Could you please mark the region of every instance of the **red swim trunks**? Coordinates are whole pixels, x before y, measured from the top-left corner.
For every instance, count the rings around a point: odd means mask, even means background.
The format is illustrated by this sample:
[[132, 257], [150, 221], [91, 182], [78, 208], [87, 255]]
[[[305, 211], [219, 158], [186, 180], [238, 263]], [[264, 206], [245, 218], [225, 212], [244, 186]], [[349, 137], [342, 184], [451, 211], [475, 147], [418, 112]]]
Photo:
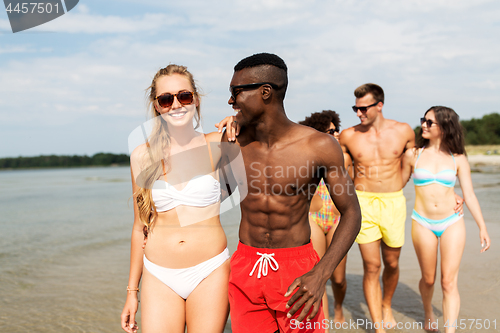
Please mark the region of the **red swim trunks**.
[[317, 315], [309, 322], [299, 323], [296, 319], [303, 309], [298, 310], [293, 317], [288, 319], [286, 305], [291, 296], [285, 298], [284, 294], [295, 279], [311, 270], [320, 259], [310, 243], [299, 247], [274, 249], [256, 248], [245, 245], [240, 242], [236, 251], [231, 258], [231, 271], [229, 281], [229, 295], [232, 333], [252, 332], [272, 333], [277, 331], [282, 332], [325, 332], [322, 322], [324, 318], [322, 304]]

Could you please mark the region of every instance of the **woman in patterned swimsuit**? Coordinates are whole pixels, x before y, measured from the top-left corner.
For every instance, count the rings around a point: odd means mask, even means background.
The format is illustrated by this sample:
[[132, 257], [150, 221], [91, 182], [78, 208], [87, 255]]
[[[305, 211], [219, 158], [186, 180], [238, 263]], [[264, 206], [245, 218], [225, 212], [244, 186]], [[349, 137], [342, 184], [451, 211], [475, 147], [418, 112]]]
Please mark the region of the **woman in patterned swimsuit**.
[[[310, 205], [309, 220], [311, 228], [311, 239], [314, 248], [320, 257], [323, 256], [331, 242], [334, 233], [340, 219], [340, 214], [331, 200], [327, 187], [322, 179], [319, 184]], [[299, 124], [311, 127], [321, 132], [331, 134], [337, 141], [339, 136], [340, 121], [339, 116], [335, 111], [325, 110], [326, 111], [313, 113]], [[339, 264], [331, 276], [332, 286], [335, 303], [335, 308], [334, 322], [343, 323], [345, 320], [342, 308], [342, 304], [345, 297], [347, 287], [345, 275], [347, 255]], [[327, 296], [325, 291], [323, 298], [323, 307], [325, 314], [325, 318], [329, 319]], [[349, 161], [345, 161], [346, 165], [350, 165]]]

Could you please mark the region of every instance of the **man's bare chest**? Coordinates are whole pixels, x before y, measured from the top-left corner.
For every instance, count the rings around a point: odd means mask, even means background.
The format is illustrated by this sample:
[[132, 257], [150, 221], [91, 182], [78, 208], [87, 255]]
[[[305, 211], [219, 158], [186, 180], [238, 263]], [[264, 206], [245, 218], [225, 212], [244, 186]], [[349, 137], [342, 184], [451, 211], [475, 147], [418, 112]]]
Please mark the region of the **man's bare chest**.
[[242, 149], [245, 168], [248, 184], [253, 186], [262, 188], [269, 187], [274, 187], [276, 190], [288, 188], [288, 190], [293, 190], [311, 182], [313, 179], [318, 177], [324, 169], [320, 164], [317, 159], [305, 150], [291, 147], [279, 149]]
[[376, 137], [364, 136], [357, 137], [353, 140], [347, 146], [352, 157], [355, 161], [362, 162], [367, 162], [377, 160], [384, 160], [399, 159], [402, 155], [405, 149], [406, 143], [395, 135], [393, 136]]

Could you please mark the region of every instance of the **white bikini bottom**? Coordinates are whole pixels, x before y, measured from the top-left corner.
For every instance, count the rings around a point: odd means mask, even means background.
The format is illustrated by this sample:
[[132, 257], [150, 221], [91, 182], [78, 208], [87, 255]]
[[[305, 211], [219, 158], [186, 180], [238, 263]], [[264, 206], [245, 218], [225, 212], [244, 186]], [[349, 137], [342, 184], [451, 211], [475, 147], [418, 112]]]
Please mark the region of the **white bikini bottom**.
[[166, 268], [155, 264], [148, 260], [145, 255], [143, 256], [144, 267], [153, 275], [169, 287], [182, 298], [185, 300], [198, 285], [203, 280], [228, 259], [230, 258], [228, 249], [226, 248], [222, 253], [206, 261], [191, 267], [179, 269]]

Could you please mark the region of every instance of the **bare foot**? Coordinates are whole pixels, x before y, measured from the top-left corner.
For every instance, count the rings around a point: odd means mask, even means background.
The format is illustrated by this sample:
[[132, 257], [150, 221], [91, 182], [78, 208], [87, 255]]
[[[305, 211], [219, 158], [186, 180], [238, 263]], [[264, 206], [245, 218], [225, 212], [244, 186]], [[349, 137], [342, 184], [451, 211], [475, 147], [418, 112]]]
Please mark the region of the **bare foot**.
[[382, 309], [383, 319], [384, 324], [384, 328], [388, 329], [392, 329], [396, 327], [397, 323], [393, 315], [392, 310], [390, 307], [384, 307], [383, 305]]
[[431, 313], [430, 317], [426, 315], [425, 321], [424, 330], [428, 332], [439, 332], [438, 327], [438, 325], [433, 314]]
[[339, 308], [335, 307], [334, 314], [334, 323], [337, 323], [342, 324], [345, 322], [345, 318], [344, 316], [342, 307], [340, 306]]

